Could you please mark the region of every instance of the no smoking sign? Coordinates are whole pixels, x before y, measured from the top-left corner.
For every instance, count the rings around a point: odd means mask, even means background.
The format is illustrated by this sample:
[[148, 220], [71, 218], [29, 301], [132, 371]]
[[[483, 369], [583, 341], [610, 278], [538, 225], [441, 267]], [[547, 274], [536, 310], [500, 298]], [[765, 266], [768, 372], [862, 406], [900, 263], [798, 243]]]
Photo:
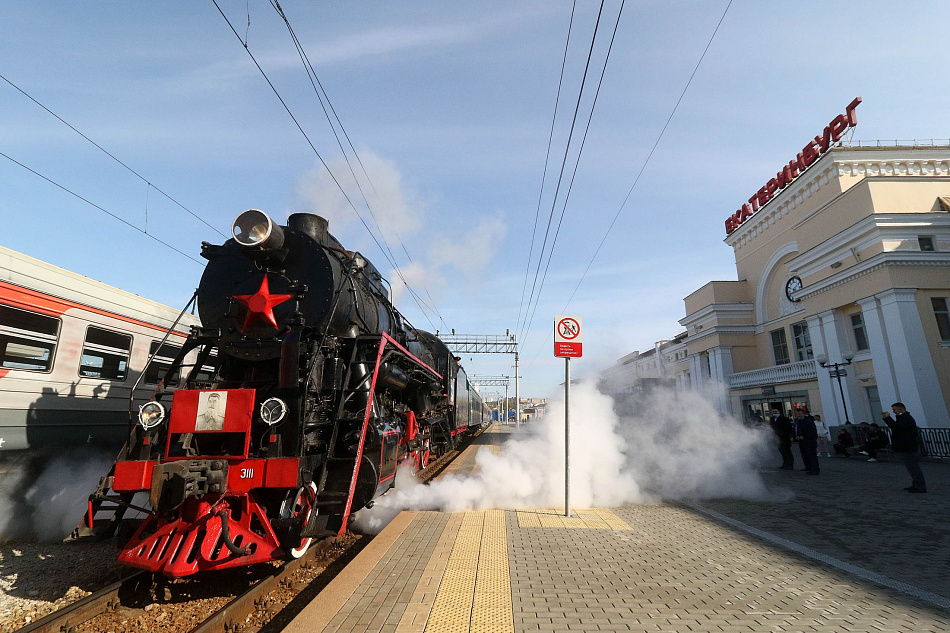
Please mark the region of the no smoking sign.
[[574, 316], [560, 315], [555, 317], [555, 326], [554, 353], [555, 357], [564, 357], [566, 358], [582, 356], [582, 320], [580, 316]]

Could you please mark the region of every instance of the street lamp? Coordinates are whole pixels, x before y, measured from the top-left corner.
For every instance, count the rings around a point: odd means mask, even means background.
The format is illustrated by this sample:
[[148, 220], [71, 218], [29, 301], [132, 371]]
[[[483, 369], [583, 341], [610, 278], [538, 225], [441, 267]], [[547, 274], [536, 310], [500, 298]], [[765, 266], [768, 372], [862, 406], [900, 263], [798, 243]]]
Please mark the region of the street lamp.
[[842, 383], [842, 376], [847, 376], [847, 372], [843, 368], [851, 364], [855, 354], [848, 350], [842, 353], [843, 363], [828, 363], [828, 359], [827, 355], [821, 354], [816, 357], [816, 361], [824, 368], [830, 368], [830, 376], [836, 378], [838, 383], [846, 420], [846, 424], [850, 424]]

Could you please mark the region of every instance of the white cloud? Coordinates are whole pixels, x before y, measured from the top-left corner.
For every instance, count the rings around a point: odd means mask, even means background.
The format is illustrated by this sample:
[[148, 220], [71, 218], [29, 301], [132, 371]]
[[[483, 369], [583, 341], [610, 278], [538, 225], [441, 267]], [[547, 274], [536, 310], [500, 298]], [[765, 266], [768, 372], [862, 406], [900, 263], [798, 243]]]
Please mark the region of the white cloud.
[[[343, 158], [327, 163], [375, 235], [383, 235], [404, 279], [426, 305], [438, 307], [447, 279], [453, 279], [451, 292], [473, 285], [495, 257], [508, 232], [508, 226], [501, 213], [471, 217], [449, 229], [437, 229], [432, 222], [427, 222], [427, 206], [421, 193], [407, 183], [394, 162], [368, 150], [361, 150], [360, 157], [372, 184], [367, 183], [357, 162], [352, 163], [372, 208], [375, 220], [371, 217], [355, 185], [348, 167]], [[297, 204], [293, 210], [317, 214], [328, 220], [330, 232], [340, 240], [346, 248], [363, 250], [382, 271], [387, 263], [379, 253], [350, 204], [322, 164], [318, 164], [299, 179], [297, 187]], [[394, 304], [403, 309], [416, 303], [405, 291], [406, 286], [390, 263], [388, 278], [391, 283]]]
[[358, 209], [363, 218], [377, 236], [380, 230], [398, 260], [403, 253], [399, 243], [417, 231], [423, 224], [422, 204], [415, 192], [404, 184], [402, 176], [393, 162], [385, 159], [370, 151], [360, 151], [360, 160], [370, 179], [368, 183], [357, 160], [351, 160], [351, 164], [369, 204], [370, 211], [355, 185], [350, 168], [343, 157], [329, 162], [328, 166], [349, 197], [350, 203], [325, 167], [320, 163], [300, 178], [297, 189], [299, 209], [322, 216], [330, 222], [330, 231], [342, 241], [356, 229], [356, 235], [365, 236], [365, 230], [353, 208]]
[[[426, 305], [431, 306], [435, 297], [439, 296], [438, 291], [444, 282], [440, 275], [435, 271], [418, 262], [413, 262], [405, 266], [400, 267], [400, 271], [407, 284], [414, 289]], [[392, 303], [398, 305], [405, 294], [406, 286], [399, 277], [395, 270], [391, 270], [389, 276], [392, 289]], [[409, 297], [404, 297], [409, 301]]]
[[508, 229], [507, 224], [499, 212], [472, 222], [463, 224], [464, 228], [451, 235], [442, 236], [431, 241], [430, 256], [433, 261], [443, 262], [461, 272], [469, 282], [474, 281], [485, 269], [490, 262], [497, 256], [499, 245], [504, 243]]

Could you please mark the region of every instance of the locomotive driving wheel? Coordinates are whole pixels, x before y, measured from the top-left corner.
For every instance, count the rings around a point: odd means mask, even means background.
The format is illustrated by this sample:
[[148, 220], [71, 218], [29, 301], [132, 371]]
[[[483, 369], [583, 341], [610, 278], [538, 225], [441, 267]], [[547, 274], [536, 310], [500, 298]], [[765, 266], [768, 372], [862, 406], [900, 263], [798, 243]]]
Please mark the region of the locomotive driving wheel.
[[422, 470], [427, 467], [430, 461], [430, 450], [429, 441], [430, 440], [426, 439], [424, 444], [419, 450], [418, 455], [418, 459], [417, 470]]
[[290, 521], [291, 525], [281, 540], [286, 553], [289, 558], [299, 559], [305, 554], [312, 542], [312, 538], [304, 538], [300, 536], [312, 513], [316, 511], [314, 507], [314, 502], [316, 498], [317, 488], [315, 483], [311, 482], [308, 486], [303, 486], [294, 493], [290, 493], [281, 506], [280, 515], [282, 519]]

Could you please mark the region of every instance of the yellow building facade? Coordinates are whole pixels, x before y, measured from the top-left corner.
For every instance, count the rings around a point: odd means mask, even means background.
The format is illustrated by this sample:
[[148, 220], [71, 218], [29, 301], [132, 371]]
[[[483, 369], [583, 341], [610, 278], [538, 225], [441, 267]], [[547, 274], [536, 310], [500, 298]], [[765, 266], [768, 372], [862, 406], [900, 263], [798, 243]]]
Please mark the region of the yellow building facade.
[[[706, 389], [719, 400], [720, 409], [749, 420], [778, 407], [790, 415], [793, 408], [805, 407], [831, 426], [845, 422], [878, 422], [891, 403], [902, 400], [921, 427], [950, 427], [950, 158], [950, 146], [897, 144], [890, 146], [832, 146], [806, 170], [735, 226], [727, 223], [726, 244], [734, 249], [738, 281], [711, 281], [685, 298], [684, 335], [656, 345], [655, 355], [665, 361], [661, 374], [681, 389]], [[606, 375], [621, 378], [620, 363]]]

